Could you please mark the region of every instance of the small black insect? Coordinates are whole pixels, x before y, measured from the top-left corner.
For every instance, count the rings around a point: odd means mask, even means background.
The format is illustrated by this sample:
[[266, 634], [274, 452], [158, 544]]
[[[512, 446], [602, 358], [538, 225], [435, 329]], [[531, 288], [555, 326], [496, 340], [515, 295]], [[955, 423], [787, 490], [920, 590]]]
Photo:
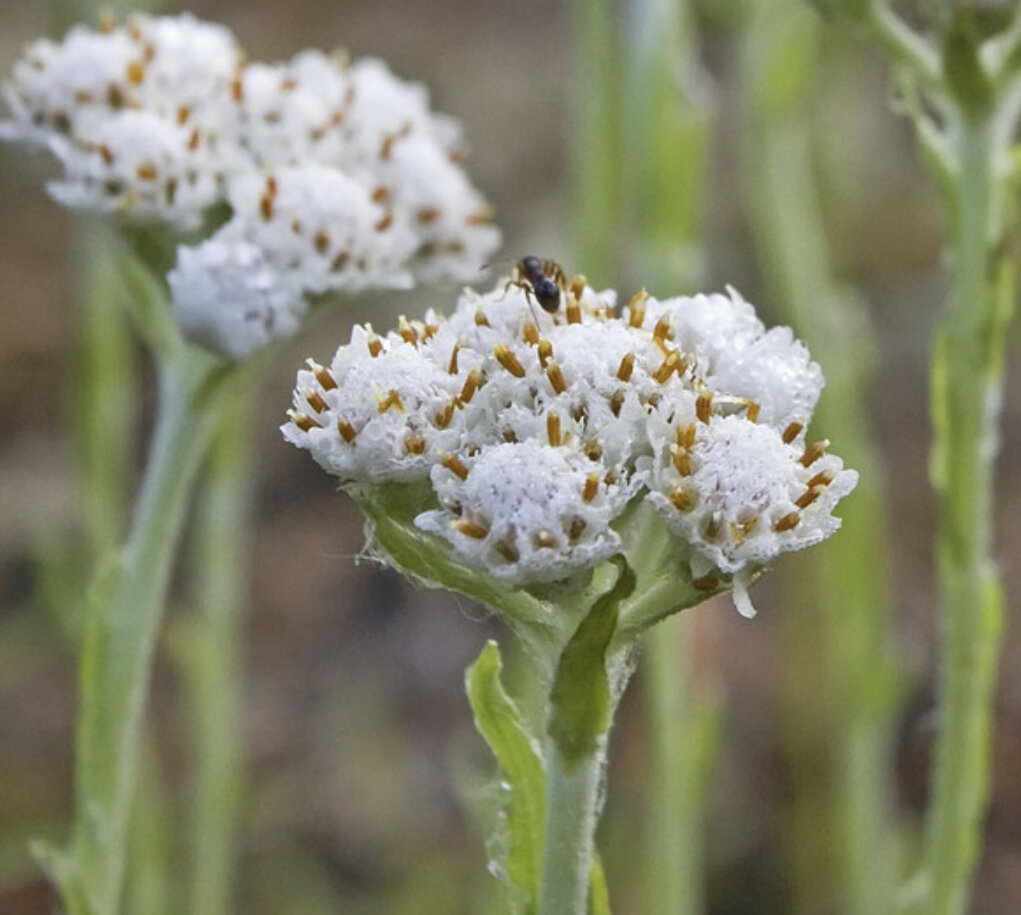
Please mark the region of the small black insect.
[[553, 260], [543, 259], [530, 255], [521, 258], [515, 266], [512, 279], [508, 282], [507, 287], [516, 286], [524, 291], [527, 299], [533, 296], [543, 310], [553, 315], [560, 307], [561, 293], [568, 288], [567, 277], [559, 264]]

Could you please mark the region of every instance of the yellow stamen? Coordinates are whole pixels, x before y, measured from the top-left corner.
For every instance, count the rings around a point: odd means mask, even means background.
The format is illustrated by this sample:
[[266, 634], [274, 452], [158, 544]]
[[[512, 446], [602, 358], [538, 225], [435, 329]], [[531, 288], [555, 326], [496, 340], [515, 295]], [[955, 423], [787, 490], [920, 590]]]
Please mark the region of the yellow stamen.
[[520, 378], [524, 377], [526, 373], [524, 368], [510, 349], [505, 344], [496, 344], [493, 349], [493, 354], [497, 361], [509, 372], [516, 377]]
[[467, 377], [460, 393], [459, 399], [462, 404], [466, 404], [470, 402], [478, 388], [478, 384], [480, 376], [478, 370], [472, 370]]
[[530, 345], [537, 345], [539, 341], [539, 331], [535, 324], [529, 321], [524, 324], [522, 331], [523, 341]]
[[598, 489], [600, 480], [600, 475], [598, 471], [593, 471], [587, 476], [582, 495], [584, 503], [590, 503], [598, 493]]
[[820, 497], [827, 487], [824, 485], [817, 485], [807, 489], [795, 502], [799, 509], [805, 509]]
[[701, 392], [696, 401], [696, 417], [703, 423], [708, 424], [711, 416], [712, 394], [708, 392]]
[[777, 521], [774, 525], [774, 531], [778, 532], [785, 532], [791, 530], [797, 526], [801, 519], [800, 512], [796, 511], [787, 514]]
[[320, 365], [310, 358], [306, 361], [316, 380], [323, 389], [327, 391], [337, 388], [337, 383], [331, 373], [324, 366]]
[[633, 353], [627, 353], [622, 359], [616, 377], [623, 382], [628, 382], [633, 372], [635, 357]]
[[756, 423], [762, 406], [756, 402], [750, 401], [747, 407], [746, 418], [751, 422]]
[[339, 419], [337, 425], [338, 431], [345, 442], [349, 444], [353, 441], [357, 434], [356, 430], [354, 428], [350, 423], [343, 419]]
[[689, 511], [695, 506], [695, 499], [694, 495], [690, 490], [683, 486], [676, 486], [670, 490], [668, 497], [673, 505], [680, 511], [685, 512]]
[[654, 341], [658, 344], [662, 344], [669, 340], [673, 340], [673, 331], [671, 327], [669, 315], [664, 314], [659, 320], [655, 326], [653, 332]]
[[782, 439], [785, 444], [791, 444], [804, 427], [802, 423], [794, 421], [790, 423], [783, 432]]
[[467, 478], [469, 471], [467, 466], [454, 455], [447, 453], [440, 453], [441, 463], [449, 470], [462, 480]]
[[658, 383], [663, 384], [668, 380], [675, 370], [679, 372], [683, 371], [684, 367], [683, 360], [677, 350], [671, 350], [667, 355], [653, 376]]
[[545, 369], [549, 361], [553, 356], [553, 350], [551, 342], [546, 339], [541, 339], [538, 344], [538, 355], [540, 366]]
[[382, 414], [386, 413], [389, 409], [394, 408], [401, 412], [405, 411], [398, 390], [392, 389], [387, 393], [386, 398], [376, 397], [378, 408], [378, 412]]
[[320, 424], [306, 414], [295, 410], [288, 410], [287, 414], [295, 425], [302, 431], [307, 432], [314, 428], [323, 428]]
[[821, 440], [814, 443], [805, 450], [799, 461], [806, 468], [810, 466], [824, 455], [829, 444], [829, 440]]
[[477, 308], [474, 318], [474, 321], [477, 326], [490, 326], [487, 318], [481, 308]]
[[398, 322], [398, 332], [404, 341], [417, 347], [418, 343], [418, 336], [414, 329], [410, 324], [405, 316], [401, 315]]
[[484, 539], [489, 533], [489, 529], [477, 523], [467, 520], [459, 520], [454, 526], [458, 532], [475, 539]]
[[549, 444], [554, 447], [560, 446], [562, 441], [561, 436], [561, 423], [559, 415], [554, 412], [550, 412], [547, 416], [547, 432]]
[[580, 324], [582, 319], [580, 306], [577, 298], [571, 293], [567, 294], [566, 315], [567, 323], [572, 324]]
[[453, 403], [448, 403], [437, 415], [434, 419], [434, 423], [438, 428], [443, 429], [448, 427], [452, 419], [455, 407]]
[[629, 316], [629, 326], [635, 328], [640, 328], [644, 324], [645, 316], [645, 302], [649, 296], [645, 289], [642, 289], [632, 297], [628, 304]]
[[328, 410], [328, 405], [321, 395], [313, 389], [309, 388], [303, 392], [306, 400], [310, 407], [317, 413], [322, 413]]
[[459, 372], [458, 365], [458, 354], [461, 347], [459, 343], [455, 343], [451, 355], [450, 361], [448, 367], [448, 374], [455, 375]]
[[835, 472], [826, 470], [819, 473], [814, 476], [806, 483], [806, 487], [810, 489], [817, 486], [827, 486], [832, 482], [835, 477]]
[[405, 449], [409, 454], [420, 455], [424, 453], [426, 447], [426, 443], [424, 438], [418, 435], [412, 434], [405, 439]]
[[558, 394], [563, 394], [566, 390], [566, 382], [559, 366], [555, 362], [550, 361], [546, 369], [546, 374], [549, 381], [554, 390]]

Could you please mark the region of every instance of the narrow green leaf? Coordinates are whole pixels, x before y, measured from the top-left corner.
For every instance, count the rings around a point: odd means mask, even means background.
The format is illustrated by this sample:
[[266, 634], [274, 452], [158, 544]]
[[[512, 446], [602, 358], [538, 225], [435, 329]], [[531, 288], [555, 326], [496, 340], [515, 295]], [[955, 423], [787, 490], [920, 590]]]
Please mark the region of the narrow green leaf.
[[466, 672], [466, 688], [477, 728], [495, 755], [509, 789], [505, 811], [508, 840], [505, 859], [502, 863], [509, 883], [521, 892], [526, 902], [523, 912], [535, 912], [542, 872], [546, 779], [539, 745], [529, 734], [519, 710], [500, 682], [502, 663], [497, 642], [488, 641], [475, 663]]
[[609, 725], [611, 691], [605, 663], [606, 652], [617, 627], [620, 604], [635, 588], [635, 575], [622, 555], [618, 555], [608, 560], [619, 568], [619, 577], [613, 588], [596, 600], [587, 616], [583, 619], [561, 655], [550, 696], [551, 710], [548, 731], [568, 767], [590, 758]]

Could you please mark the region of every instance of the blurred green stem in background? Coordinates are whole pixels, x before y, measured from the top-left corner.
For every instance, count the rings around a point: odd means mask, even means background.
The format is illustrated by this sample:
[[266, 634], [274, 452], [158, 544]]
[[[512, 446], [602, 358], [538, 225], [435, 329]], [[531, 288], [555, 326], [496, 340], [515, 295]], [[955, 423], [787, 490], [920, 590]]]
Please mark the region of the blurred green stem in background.
[[572, 0], [574, 49], [572, 118], [570, 126], [573, 191], [571, 205], [573, 224], [573, 254], [577, 265], [584, 265], [594, 288], [607, 283], [615, 273], [620, 221], [620, 95], [616, 10], [614, 0]]
[[1010, 156], [1021, 106], [1021, 8], [1004, 17], [986, 19], [981, 5], [933, 5], [928, 9], [936, 42], [931, 43], [900, 20], [885, 1], [817, 0], [829, 12], [846, 17], [890, 57], [895, 66], [902, 109], [914, 122], [920, 147], [943, 192], [950, 228], [951, 290], [932, 351], [931, 390], [934, 439], [930, 472], [940, 511], [936, 540], [944, 645], [935, 772], [922, 870], [904, 898], [911, 910], [926, 915], [962, 915], [967, 910], [971, 882], [981, 847], [991, 768], [992, 706], [1002, 633], [1003, 597], [992, 553], [994, 469], [1003, 386], [1005, 338], [1016, 292], [1007, 234], [1013, 227], [1015, 210], [1007, 191], [1017, 175]]
[[837, 890], [841, 911], [861, 915], [892, 911], [895, 897], [897, 852], [890, 785], [892, 742], [900, 690], [891, 649], [892, 605], [888, 575], [880, 463], [869, 426], [866, 390], [876, 353], [863, 304], [849, 291], [836, 286], [829, 263], [811, 145], [811, 100], [819, 85], [819, 28], [810, 11], [789, 0], [757, 0], [746, 8], [741, 47], [742, 169], [750, 226], [766, 283], [770, 307], [805, 340], [828, 381], [816, 412], [816, 431], [840, 443], [847, 465], [861, 472], [858, 489], [842, 508], [843, 530], [812, 559], [807, 587], [801, 562], [785, 575], [783, 644], [785, 749], [794, 767], [794, 798], [787, 832], [794, 865], [794, 911], [809, 912], [833, 909]]
[[[627, 5], [629, 46], [625, 54], [627, 102], [623, 126], [629, 154], [623, 158], [630, 218], [628, 270], [631, 283], [648, 285], [655, 295], [668, 296], [698, 291], [704, 275], [704, 258], [701, 244], [710, 120], [704, 96], [700, 92], [691, 7], [687, 0], [641, 0]], [[696, 618], [683, 613], [650, 631], [643, 679], [650, 744], [651, 769], [646, 798], [645, 910], [652, 915], [696, 915], [704, 909], [703, 811], [708, 769], [706, 756], [716, 731], [716, 708], [694, 691], [690, 669], [691, 637]]]
[[[577, 189], [575, 247], [578, 267], [600, 282], [616, 276], [616, 255], [626, 252], [625, 279], [637, 288], [642, 283], [664, 296], [696, 291], [704, 273], [701, 239], [709, 124], [694, 53], [692, 13], [687, 0], [641, 0], [623, 5], [626, 40], [615, 40], [616, 3], [577, 0], [575, 19], [577, 42], [575, 75], [577, 124], [572, 135]], [[709, 747], [716, 720], [688, 685], [688, 631], [694, 623], [683, 614], [651, 631], [645, 680], [652, 761], [647, 818], [649, 826], [645, 904], [654, 915], [692, 915], [702, 909], [702, 808], [706, 768], [699, 747]]]
[[242, 785], [240, 751], [241, 741], [241, 623], [248, 590], [250, 544], [248, 518], [251, 500], [251, 452], [249, 412], [243, 402], [221, 413], [199, 497], [193, 558], [197, 612], [179, 624], [173, 646], [191, 697], [194, 767], [188, 847], [191, 863], [191, 896], [187, 910], [192, 915], [227, 915], [232, 909], [236, 822]]
[[[66, 853], [40, 850], [72, 915], [115, 915], [120, 906], [131, 814], [144, 729], [144, 706], [174, 557], [182, 529], [192, 485], [218, 413], [218, 400], [233, 372], [175, 337], [164, 340], [159, 360], [160, 390], [157, 425], [143, 482], [125, 548], [111, 568], [102, 569], [89, 595], [85, 640], [82, 648], [79, 723], [76, 751], [76, 811], [70, 847]], [[166, 303], [146, 303], [155, 312]]]
[[95, 220], [83, 220], [76, 226], [76, 275], [81, 296], [78, 373], [73, 410], [83, 521], [87, 547], [87, 567], [94, 567], [122, 537], [127, 508], [133, 424], [137, 406], [137, 389], [130, 381], [134, 376], [132, 344], [111, 230]]

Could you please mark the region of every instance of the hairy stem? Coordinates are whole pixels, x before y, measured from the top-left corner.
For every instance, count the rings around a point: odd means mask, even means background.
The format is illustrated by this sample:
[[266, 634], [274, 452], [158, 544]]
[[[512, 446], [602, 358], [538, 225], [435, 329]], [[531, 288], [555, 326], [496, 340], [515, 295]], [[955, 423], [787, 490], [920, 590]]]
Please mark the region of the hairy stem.
[[246, 594], [248, 543], [246, 518], [250, 501], [248, 411], [242, 408], [226, 411], [214, 440], [198, 517], [194, 555], [198, 613], [184, 628], [179, 653], [192, 701], [195, 766], [191, 820], [192, 885], [189, 912], [193, 915], [225, 915], [230, 912], [234, 866], [234, 832], [240, 784], [240, 739], [241, 695], [240, 624]]
[[929, 889], [926, 911], [930, 915], [961, 915], [966, 909], [972, 875], [978, 856], [989, 785], [992, 702], [1002, 630], [1002, 601], [999, 577], [991, 556], [994, 467], [1003, 376], [1003, 354], [1010, 287], [996, 291], [990, 274], [1002, 221], [996, 165], [997, 152], [995, 113], [980, 115], [964, 112], [957, 129], [956, 151], [960, 165], [952, 243], [953, 285], [933, 355], [934, 482], [939, 502], [937, 546], [944, 642], [940, 729], [936, 755], [935, 783], [928, 824], [925, 872]]
[[216, 392], [228, 374], [216, 371], [211, 358], [181, 345], [161, 366], [159, 417], [142, 488], [119, 568], [111, 573], [105, 587], [97, 586], [88, 621], [81, 665], [81, 693], [76, 751], [76, 812], [69, 855], [64, 872], [84, 910], [95, 915], [114, 915], [118, 910], [127, 852], [127, 837], [143, 732], [145, 699], [171, 571], [192, 484], [211, 432]]

